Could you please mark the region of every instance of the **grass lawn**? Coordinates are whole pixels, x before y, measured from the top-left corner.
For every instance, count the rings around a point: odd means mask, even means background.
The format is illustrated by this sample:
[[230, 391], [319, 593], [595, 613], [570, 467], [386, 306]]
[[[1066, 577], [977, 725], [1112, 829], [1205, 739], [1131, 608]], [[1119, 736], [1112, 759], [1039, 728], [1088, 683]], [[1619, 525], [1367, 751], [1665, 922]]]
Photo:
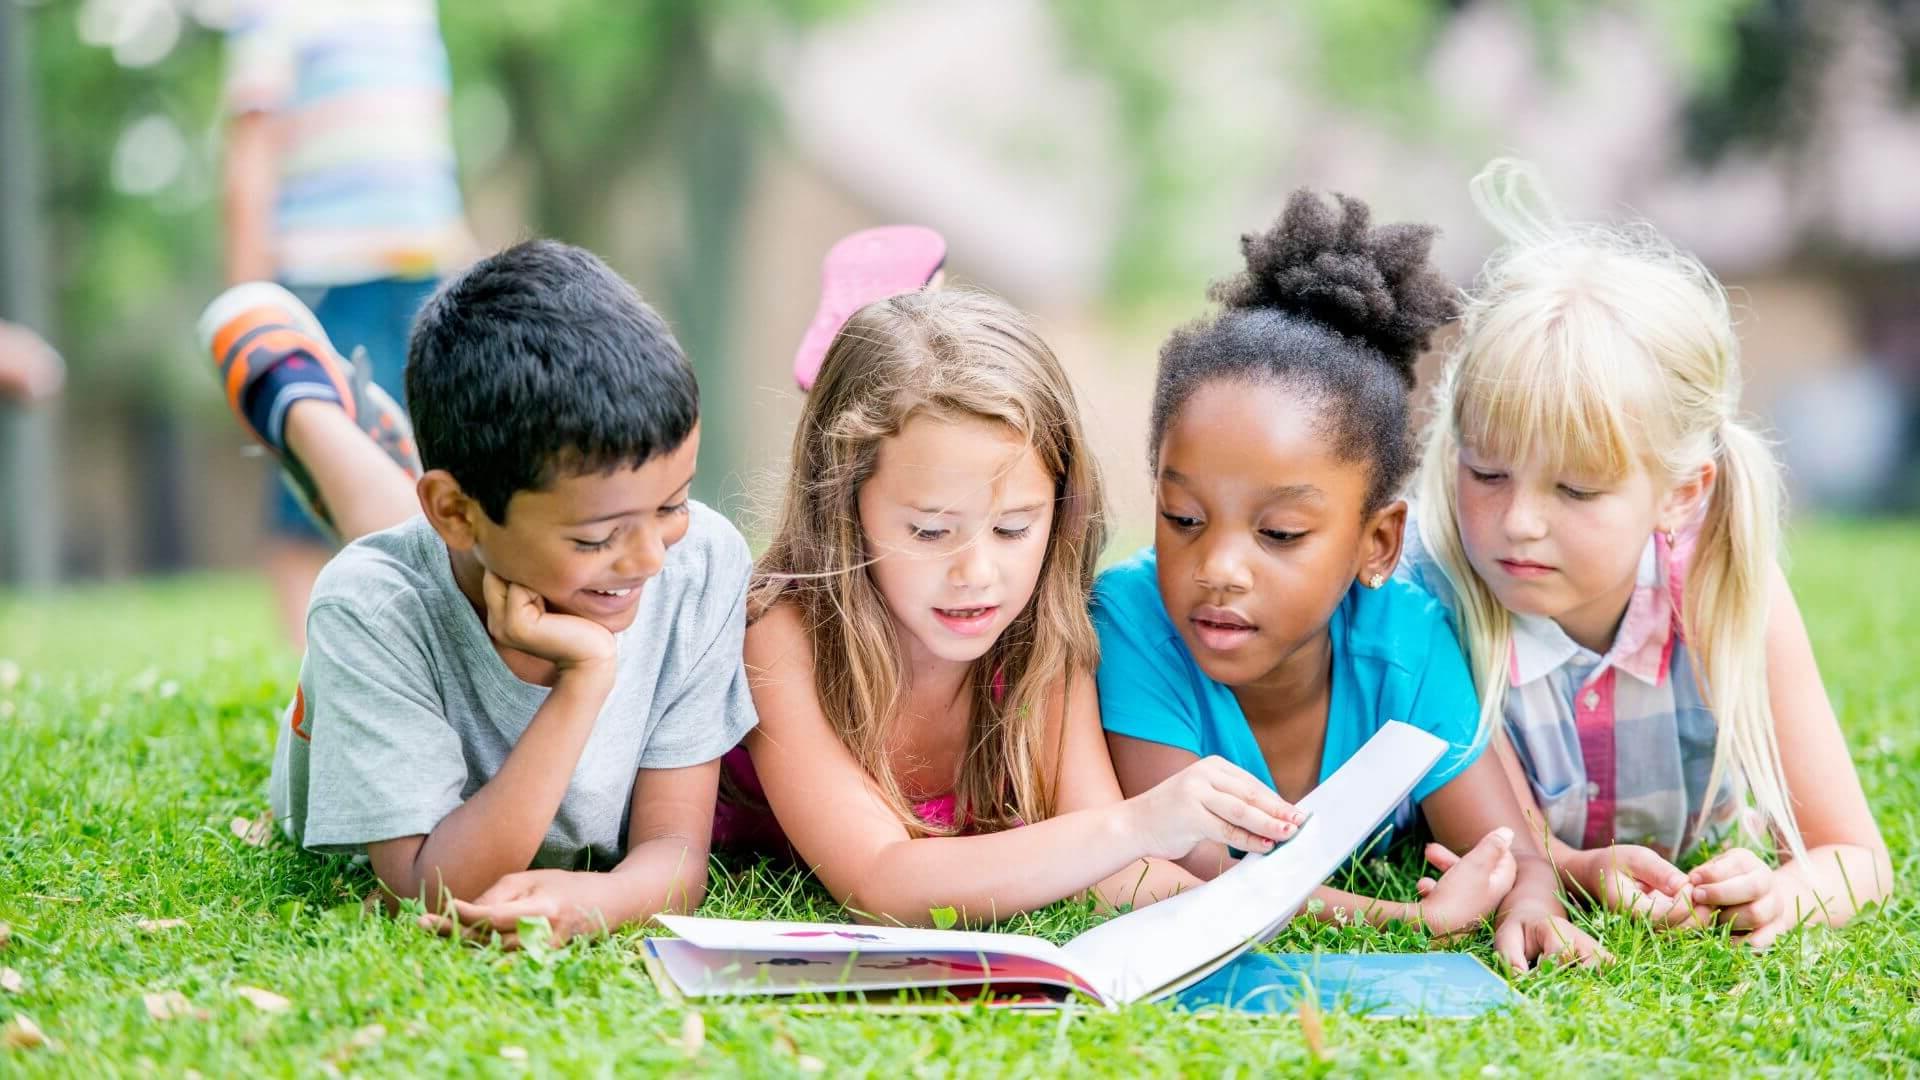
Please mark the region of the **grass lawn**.
[[[1293, 1017], [1226, 1017], [1153, 1006], [1041, 1016], [962, 1011], [934, 1016], [799, 1013], [764, 1004], [685, 1008], [660, 997], [637, 962], [634, 932], [536, 956], [454, 945], [358, 910], [371, 878], [342, 861], [304, 855], [283, 842], [249, 846], [229, 826], [264, 809], [276, 713], [292, 686], [297, 660], [273, 644], [264, 591], [247, 580], [199, 579], [82, 588], [36, 598], [0, 596], [0, 919], [11, 926], [0, 960], [20, 981], [0, 989], [0, 1019], [27, 1015], [54, 1045], [0, 1051], [0, 1075], [416, 1073], [757, 1073], [1048, 1075], [1063, 1071], [1201, 1075], [1399, 1069], [1461, 1075], [1825, 1072], [1904, 1073], [1920, 1068], [1920, 910], [1904, 895], [1843, 931], [1807, 930], [1758, 957], [1716, 935], [1653, 934], [1621, 918], [1581, 916], [1618, 958], [1607, 970], [1538, 973], [1519, 982], [1525, 1005], [1474, 1022], [1372, 1021], [1330, 1014], [1316, 1048]], [[1805, 525], [1792, 535], [1796, 582], [1826, 678], [1903, 883], [1920, 881], [1920, 669], [1911, 662], [1920, 632], [1920, 602], [1905, 591], [1920, 575], [1920, 525]], [[705, 914], [834, 918], [831, 900], [792, 871], [719, 865]], [[1425, 948], [1414, 932], [1294, 927], [1275, 948], [1356, 951]], [[1008, 928], [1066, 938], [1093, 920], [1082, 907], [1064, 904]], [[1412, 896], [1405, 861], [1374, 869], [1389, 890]], [[241, 988], [265, 988], [289, 1002], [275, 1011], [253, 1005]], [[1460, 945], [1490, 959], [1486, 934]]]

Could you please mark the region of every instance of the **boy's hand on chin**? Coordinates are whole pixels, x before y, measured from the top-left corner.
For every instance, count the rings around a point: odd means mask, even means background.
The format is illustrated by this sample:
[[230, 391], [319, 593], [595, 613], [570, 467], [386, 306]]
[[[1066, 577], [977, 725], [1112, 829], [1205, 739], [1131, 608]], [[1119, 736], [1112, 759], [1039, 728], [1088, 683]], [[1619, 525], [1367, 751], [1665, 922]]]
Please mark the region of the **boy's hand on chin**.
[[575, 935], [600, 933], [608, 930], [594, 886], [602, 883], [585, 873], [542, 868], [508, 874], [472, 901], [451, 900], [448, 914], [421, 915], [418, 925], [444, 936], [457, 936], [480, 945], [491, 942], [497, 933], [502, 949], [520, 949], [519, 928], [524, 919], [546, 919], [552, 933], [547, 944], [559, 946]]
[[1512, 889], [1517, 873], [1517, 864], [1511, 850], [1513, 832], [1502, 827], [1488, 834], [1463, 857], [1436, 843], [1427, 845], [1426, 858], [1442, 873], [1438, 880], [1425, 876], [1418, 881], [1420, 920], [1431, 934], [1444, 940], [1475, 928], [1493, 912]]
[[612, 661], [616, 654], [614, 636], [606, 628], [586, 618], [550, 612], [543, 597], [528, 588], [505, 580], [487, 569], [483, 581], [489, 635], [499, 644], [554, 663], [563, 670], [588, 667]]

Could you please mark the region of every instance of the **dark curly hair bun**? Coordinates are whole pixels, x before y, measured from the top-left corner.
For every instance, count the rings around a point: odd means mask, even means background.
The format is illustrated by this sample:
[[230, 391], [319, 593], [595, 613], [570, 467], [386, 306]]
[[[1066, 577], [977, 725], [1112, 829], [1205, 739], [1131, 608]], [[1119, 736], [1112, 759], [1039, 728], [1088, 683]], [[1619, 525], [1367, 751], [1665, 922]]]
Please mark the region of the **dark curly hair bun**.
[[1456, 315], [1459, 306], [1455, 289], [1427, 264], [1436, 229], [1428, 225], [1401, 223], [1372, 227], [1369, 206], [1354, 197], [1336, 195], [1332, 204], [1304, 187], [1292, 193], [1280, 219], [1265, 232], [1244, 234], [1241, 243], [1247, 269], [1214, 285], [1209, 296], [1228, 309], [1273, 309], [1307, 317], [1341, 334], [1365, 342], [1390, 361], [1410, 387], [1414, 379], [1413, 365], [1436, 329]]
[[1436, 229], [1418, 223], [1374, 227], [1366, 204], [1342, 195], [1330, 203], [1305, 189], [1292, 194], [1279, 220], [1267, 231], [1243, 236], [1244, 271], [1214, 285], [1208, 294], [1221, 306], [1173, 332], [1162, 347], [1149, 423], [1149, 465], [1158, 470], [1161, 442], [1195, 389], [1217, 380], [1284, 388], [1319, 410], [1324, 434], [1342, 460], [1367, 462], [1372, 470], [1366, 508], [1373, 511], [1395, 497], [1414, 462], [1408, 414], [1416, 360], [1435, 330], [1457, 314], [1457, 291], [1426, 262]]

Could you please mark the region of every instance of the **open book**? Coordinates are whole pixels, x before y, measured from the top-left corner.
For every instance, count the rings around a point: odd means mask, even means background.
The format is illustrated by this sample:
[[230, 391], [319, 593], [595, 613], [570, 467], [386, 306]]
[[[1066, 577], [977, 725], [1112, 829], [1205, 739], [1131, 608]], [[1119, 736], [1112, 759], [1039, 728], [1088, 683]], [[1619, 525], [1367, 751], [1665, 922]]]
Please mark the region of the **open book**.
[[731, 920], [665, 915], [655, 917], [679, 937], [647, 939], [656, 971], [687, 997], [863, 993], [942, 988], [962, 997], [983, 995], [1032, 1002], [1063, 999], [1080, 992], [1111, 1007], [1175, 994], [1277, 933], [1312, 894], [1409, 794], [1447, 748], [1445, 741], [1410, 725], [1393, 720], [1298, 805], [1312, 814], [1292, 839], [1265, 856], [1250, 853], [1214, 881], [1104, 922], [1061, 946], [1025, 935], [864, 925]]

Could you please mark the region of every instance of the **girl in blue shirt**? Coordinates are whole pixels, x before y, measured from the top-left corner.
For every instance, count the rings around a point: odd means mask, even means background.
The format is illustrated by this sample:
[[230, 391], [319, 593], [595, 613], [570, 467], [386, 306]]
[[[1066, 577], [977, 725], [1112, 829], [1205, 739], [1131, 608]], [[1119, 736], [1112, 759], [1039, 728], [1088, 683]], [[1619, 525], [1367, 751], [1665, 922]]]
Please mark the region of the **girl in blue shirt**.
[[[1407, 420], [1414, 361], [1433, 330], [1456, 311], [1455, 291], [1425, 264], [1434, 229], [1411, 224], [1370, 228], [1367, 206], [1344, 196], [1333, 206], [1301, 190], [1271, 231], [1243, 239], [1246, 270], [1213, 290], [1223, 310], [1175, 332], [1162, 351], [1151, 415], [1150, 457], [1159, 514], [1153, 548], [1101, 576], [1093, 612], [1102, 650], [1098, 682], [1103, 722], [1122, 787], [1130, 794], [1148, 789], [1200, 757], [1223, 756], [1296, 802], [1336, 769], [1389, 719], [1403, 720], [1439, 735], [1453, 746], [1412, 794], [1438, 841], [1453, 850], [1473, 850], [1437, 880], [1422, 879], [1419, 902], [1404, 905], [1321, 888], [1320, 918], [1415, 921], [1441, 936], [1462, 932], [1494, 914], [1496, 950], [1519, 971], [1544, 954], [1590, 961], [1605, 953], [1564, 916], [1554, 876], [1494, 756], [1484, 756], [1473, 684], [1443, 609], [1418, 586], [1392, 579], [1407, 517], [1398, 492], [1415, 459]], [[1230, 854], [1211, 842], [1179, 862], [1203, 879], [1221, 872]], [[1411, 822], [1410, 805], [1394, 816], [1399, 827]]]

